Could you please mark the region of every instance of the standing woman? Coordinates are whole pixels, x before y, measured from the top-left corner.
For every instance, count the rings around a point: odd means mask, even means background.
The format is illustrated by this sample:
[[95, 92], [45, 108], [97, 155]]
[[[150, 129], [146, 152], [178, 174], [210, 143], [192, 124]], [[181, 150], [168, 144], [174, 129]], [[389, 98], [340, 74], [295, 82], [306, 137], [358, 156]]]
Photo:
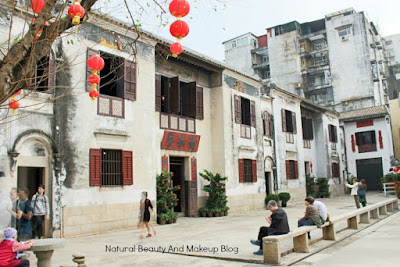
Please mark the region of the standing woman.
[[[152, 205], [151, 201], [147, 198], [148, 194], [145, 190], [143, 193], [142, 191], [142, 198], [140, 202], [139, 224], [138, 226], [142, 229], [144, 224], [146, 226], [148, 233], [146, 237], [151, 237], [150, 228], [150, 226], [153, 230], [154, 235], [156, 235], [156, 231], [154, 227], [150, 221], [150, 208], [153, 212], [153, 216], [156, 217], [156, 213], [155, 209]], [[144, 237], [141, 233], [140, 238]]]
[[358, 196], [359, 196], [360, 203], [361, 203], [363, 207], [365, 207], [367, 203], [366, 196], [366, 191], [367, 187], [365, 179], [361, 179], [359, 186]]
[[353, 184], [351, 185], [347, 183], [347, 181], [346, 180], [345, 185], [349, 188], [351, 188], [351, 194], [354, 198], [357, 209], [359, 209], [360, 208], [359, 197], [357, 193], [359, 184], [357, 181], [357, 178], [353, 178]]

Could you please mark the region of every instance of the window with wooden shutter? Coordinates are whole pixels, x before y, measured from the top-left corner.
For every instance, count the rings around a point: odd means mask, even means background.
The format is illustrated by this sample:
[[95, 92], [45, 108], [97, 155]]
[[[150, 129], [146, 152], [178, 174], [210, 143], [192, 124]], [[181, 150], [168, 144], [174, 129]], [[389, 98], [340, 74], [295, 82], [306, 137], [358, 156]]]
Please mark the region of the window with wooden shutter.
[[244, 173], [244, 159], [239, 159], [239, 183], [243, 183], [245, 182]]
[[252, 160], [252, 172], [253, 182], [257, 182], [257, 160]]
[[294, 161], [295, 175], [295, 179], [298, 179], [298, 161]]
[[242, 120], [241, 122], [241, 97], [236, 95], [234, 97], [235, 118], [235, 123], [241, 124]]
[[122, 165], [123, 185], [133, 185], [133, 155], [132, 151], [122, 151]]
[[[91, 85], [88, 80], [91, 75], [92, 69], [89, 68], [86, 63], [86, 69], [87, 69], [86, 74], [86, 91], [91, 91]], [[98, 55], [99, 53], [99, 51], [88, 48], [87, 53], [87, 58], [86, 62], [91, 56]], [[101, 78], [100, 74], [100, 71], [96, 74], [99, 75]], [[98, 89], [99, 91], [99, 88]]]
[[271, 115], [266, 111], [264, 111], [263, 116], [264, 135], [270, 137], [272, 136], [272, 130]]
[[290, 160], [286, 160], [286, 175], [287, 179], [298, 179], [298, 162], [296, 161]]
[[307, 131], [309, 140], [313, 140], [314, 139], [313, 130], [313, 124], [312, 119], [307, 119]]
[[287, 179], [291, 179], [291, 174], [290, 161], [288, 160], [285, 161], [286, 169], [286, 175]]
[[122, 150], [101, 149], [101, 186], [123, 186], [123, 181]]
[[180, 88], [179, 77], [174, 77], [169, 79], [170, 84], [169, 91], [169, 113], [179, 113], [181, 109], [180, 106]]
[[193, 82], [189, 83], [181, 83], [181, 92], [182, 100], [181, 115], [187, 116], [188, 117], [195, 118], [196, 116], [196, 82]]
[[204, 120], [204, 112], [203, 95], [203, 88], [198, 86], [196, 88], [196, 119]]
[[332, 142], [337, 143], [338, 140], [337, 135], [337, 127], [335, 126], [333, 127], [334, 131], [333, 133], [334, 133], [333, 137], [334, 135], [334, 141]]
[[340, 168], [338, 163], [333, 163], [331, 164], [332, 172], [332, 177], [335, 178], [341, 177], [340, 176]]
[[162, 94], [161, 75], [156, 74], [155, 77], [155, 110], [161, 112], [162, 96]]
[[241, 124], [244, 125], [252, 126], [251, 107], [251, 102], [249, 99], [241, 97]]
[[306, 117], [301, 117], [302, 122], [302, 126], [303, 140], [308, 140], [308, 134], [307, 121]]
[[282, 126], [282, 131], [285, 132], [287, 131], [286, 124], [286, 111], [285, 109], [281, 109]]
[[90, 186], [101, 186], [101, 163], [102, 165], [101, 158], [101, 149], [90, 149], [90, 171], [89, 169], [90, 175], [89, 174], [90, 180]]
[[124, 64], [124, 98], [130, 100], [136, 100], [136, 75], [136, 64], [133, 62], [125, 59]]
[[337, 131], [336, 126], [330, 124], [328, 127], [329, 131], [329, 138], [330, 142], [337, 143]]
[[292, 121], [293, 127], [292, 125], [293, 129], [293, 134], [297, 134], [297, 130], [296, 117], [296, 113], [292, 112]]
[[256, 127], [256, 118], [255, 105], [255, 101], [250, 101], [250, 109], [251, 125], [252, 127]]

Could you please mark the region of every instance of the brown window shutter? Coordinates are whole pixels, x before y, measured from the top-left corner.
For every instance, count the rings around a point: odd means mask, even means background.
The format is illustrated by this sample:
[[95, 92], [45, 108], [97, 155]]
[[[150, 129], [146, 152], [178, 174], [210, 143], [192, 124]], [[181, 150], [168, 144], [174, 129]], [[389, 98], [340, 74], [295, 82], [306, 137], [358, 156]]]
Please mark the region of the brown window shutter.
[[196, 86], [196, 119], [204, 120], [204, 111], [203, 94], [203, 88], [198, 86]]
[[48, 90], [46, 90], [46, 93], [50, 93], [51, 95], [54, 91], [55, 87], [55, 82], [56, 66], [55, 55], [53, 51], [51, 49], [50, 52], [49, 56], [48, 75]]
[[267, 135], [268, 137], [272, 137], [271, 116], [267, 111], [267, 118], [266, 122], [267, 128]]
[[133, 160], [132, 151], [122, 151], [122, 169], [123, 181], [123, 185], [133, 185]]
[[196, 118], [196, 82], [190, 82], [192, 83], [187, 83], [183, 85], [181, 89], [182, 91], [182, 96], [184, 97], [184, 101], [181, 102], [185, 105], [185, 107], [186, 113], [188, 117]]
[[253, 182], [257, 182], [257, 160], [252, 160], [252, 172]]
[[191, 161], [191, 176], [193, 181], [196, 180], [197, 180], [197, 160], [196, 158], [192, 158]]
[[287, 179], [291, 179], [290, 168], [290, 161], [288, 160], [286, 160], [286, 175]]
[[180, 86], [179, 77], [174, 77], [169, 80], [170, 84], [169, 93], [169, 112], [172, 113], [176, 113], [180, 112]]
[[336, 165], [336, 170], [337, 168], [336, 172], [337, 170], [337, 177], [341, 178], [340, 177], [340, 167], [338, 162]]
[[297, 130], [296, 117], [296, 113], [292, 112], [292, 116], [293, 130], [293, 134], [297, 134]]
[[335, 177], [335, 164], [333, 163], [332, 162], [331, 167], [332, 177]]
[[252, 127], [256, 127], [256, 116], [255, 105], [255, 101], [250, 101], [250, 111], [251, 121], [251, 125]]
[[244, 159], [239, 159], [239, 183], [244, 183]]
[[298, 179], [298, 161], [295, 161], [295, 178]]
[[[91, 91], [91, 85], [88, 80], [91, 75], [92, 69], [89, 68], [86, 63], [87, 72], [86, 77], [86, 91]], [[92, 56], [99, 54], [99, 51], [91, 49], [88, 48], [87, 53], [87, 59], [88, 59]], [[98, 74], [101, 78], [100, 74], [100, 71], [99, 70]], [[100, 92], [100, 90], [98, 87], [98, 91]]]
[[161, 82], [161, 75], [156, 74], [155, 77], [155, 110], [160, 112], [161, 110], [161, 101], [162, 97]]
[[287, 131], [286, 124], [286, 110], [284, 109], [281, 110], [282, 124], [282, 131], [285, 132]]
[[168, 172], [168, 168], [169, 170], [168, 165], [169, 167], [168, 160], [168, 156], [162, 156], [161, 160], [162, 164], [162, 171]]
[[240, 124], [241, 124], [241, 97], [237, 95], [235, 95], [234, 98], [235, 117], [235, 123]]
[[124, 66], [124, 98], [126, 99], [135, 101], [136, 99], [136, 71], [136, 64], [133, 62], [125, 59]]
[[303, 140], [308, 140], [308, 136], [307, 121], [306, 117], [301, 117], [302, 126]]
[[337, 129], [336, 128], [338, 127], [334, 126], [333, 127], [333, 138], [334, 138], [333, 142], [336, 143], [337, 143]]
[[313, 140], [314, 139], [313, 130], [313, 124], [312, 119], [307, 119], [307, 131], [309, 140]]
[[90, 186], [101, 186], [101, 149], [90, 149]]
[[330, 143], [331, 142], [333, 141], [332, 136], [332, 125], [328, 125], [329, 139]]

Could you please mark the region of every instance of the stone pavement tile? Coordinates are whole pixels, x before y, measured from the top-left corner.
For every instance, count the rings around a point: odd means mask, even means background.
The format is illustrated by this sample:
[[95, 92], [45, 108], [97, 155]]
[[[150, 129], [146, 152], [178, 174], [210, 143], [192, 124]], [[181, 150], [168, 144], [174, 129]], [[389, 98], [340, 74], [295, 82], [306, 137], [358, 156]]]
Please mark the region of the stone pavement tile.
[[[269, 216], [271, 212], [264, 210], [243, 214], [231, 214], [225, 217], [213, 218], [179, 218], [176, 224], [160, 226], [156, 224], [157, 235], [149, 238], [139, 239], [140, 230], [124, 230], [97, 235], [69, 238], [67, 246], [54, 252], [53, 257], [54, 266], [73, 266], [72, 254], [77, 251], [86, 254], [87, 264], [91, 266], [125, 266], [135, 263], [144, 263], [150, 260], [151, 264], [146, 266], [171, 266], [177, 263], [188, 266], [193, 264], [204, 265], [209, 263], [213, 266], [233, 266], [234, 262], [162, 253], [138, 251], [139, 246], [156, 249], [161, 246], [167, 250], [171, 247], [177, 250], [183, 248], [185, 253], [226, 258], [241, 259], [261, 262], [264, 257], [252, 255], [258, 248], [248, 241], [257, 237], [259, 227], [265, 225], [265, 216]], [[322, 199], [332, 217], [355, 209], [354, 202], [350, 195], [330, 199]], [[297, 229], [297, 220], [304, 215], [305, 207], [303, 203], [285, 208], [289, 219], [289, 224], [292, 230]], [[106, 252], [106, 245], [114, 247], [136, 247], [135, 252]], [[369, 194], [367, 197], [370, 204], [384, 200], [383, 194]], [[282, 243], [282, 251], [287, 250], [293, 247], [292, 240]], [[322, 237], [321, 230], [312, 232], [312, 239]], [[190, 251], [193, 248], [208, 248], [207, 251]], [[247, 266], [247, 262], [238, 262], [236, 266]], [[229, 248], [225, 252], [223, 248]], [[30, 260], [34, 261], [32, 256]]]

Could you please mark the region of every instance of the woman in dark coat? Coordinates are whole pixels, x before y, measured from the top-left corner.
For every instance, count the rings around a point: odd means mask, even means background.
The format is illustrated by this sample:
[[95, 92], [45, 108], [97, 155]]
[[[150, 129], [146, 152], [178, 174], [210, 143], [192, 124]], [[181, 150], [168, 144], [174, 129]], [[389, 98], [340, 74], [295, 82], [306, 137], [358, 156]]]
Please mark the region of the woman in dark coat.
[[[151, 237], [150, 228], [150, 226], [153, 230], [154, 235], [156, 235], [156, 231], [154, 227], [150, 222], [150, 210], [154, 211], [153, 212], [154, 217], [156, 217], [156, 213], [155, 209], [152, 205], [151, 201], [147, 198], [148, 195], [146, 191], [142, 192], [142, 198], [140, 202], [139, 222], [137, 226], [141, 229], [145, 228], [143, 226], [145, 225], [147, 229], [148, 233], [146, 237]], [[140, 238], [144, 237], [141, 233]]]

